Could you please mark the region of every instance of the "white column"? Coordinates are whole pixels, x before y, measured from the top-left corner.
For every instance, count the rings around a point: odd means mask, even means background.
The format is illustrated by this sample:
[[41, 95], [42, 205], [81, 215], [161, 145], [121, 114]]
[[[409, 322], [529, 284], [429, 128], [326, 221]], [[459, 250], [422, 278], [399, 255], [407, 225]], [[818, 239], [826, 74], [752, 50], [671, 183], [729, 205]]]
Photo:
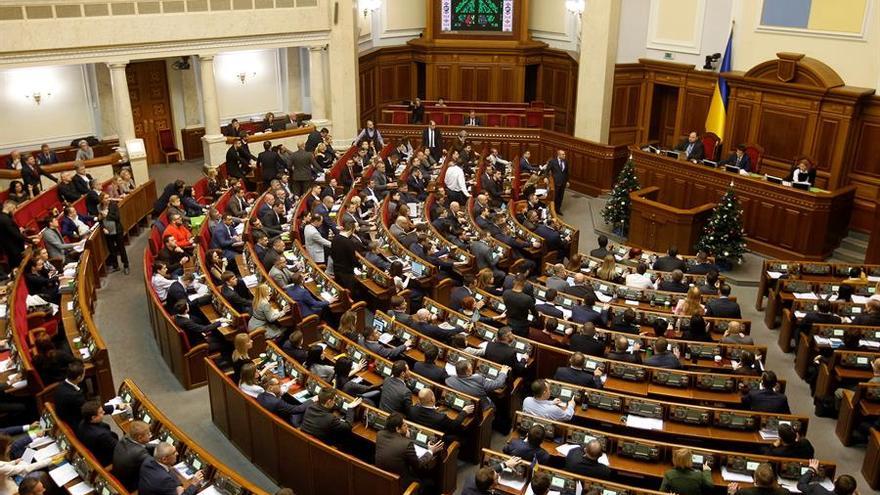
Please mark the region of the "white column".
[[312, 121], [324, 122], [327, 117], [326, 97], [327, 85], [325, 78], [324, 57], [327, 50], [325, 45], [309, 46], [309, 78]]
[[574, 135], [579, 138], [605, 143], [608, 143], [615, 64], [617, 56], [619, 26], [620, 22], [620, 1], [592, 1], [586, 3], [586, 8], [582, 15], [577, 100]]
[[221, 133], [219, 111], [214, 73], [213, 54], [199, 55], [200, 67], [202, 103], [204, 118], [205, 135], [202, 137], [205, 165], [215, 167], [224, 162], [227, 145]]
[[331, 26], [329, 47], [327, 93], [329, 100], [329, 117], [333, 125], [332, 130], [335, 141], [344, 142], [347, 146], [357, 134], [360, 123], [359, 91], [357, 89], [359, 79], [358, 58], [358, 35], [357, 2], [353, 0], [336, 0], [339, 6], [338, 13], [338, 22]]
[[124, 150], [132, 169], [133, 176], [138, 183], [145, 183], [149, 178], [147, 160], [143, 140], [136, 137], [133, 113], [127, 81], [126, 70], [127, 62], [107, 63], [110, 73], [111, 85], [114, 104], [114, 115], [120, 149]]

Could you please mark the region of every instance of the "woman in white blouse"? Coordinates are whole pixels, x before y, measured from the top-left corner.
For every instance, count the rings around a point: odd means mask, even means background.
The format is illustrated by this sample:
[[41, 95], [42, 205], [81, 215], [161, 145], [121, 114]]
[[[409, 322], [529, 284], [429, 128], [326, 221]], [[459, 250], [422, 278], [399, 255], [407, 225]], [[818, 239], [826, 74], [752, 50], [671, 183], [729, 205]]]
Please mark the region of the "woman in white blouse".
[[254, 398], [255, 398], [265, 391], [265, 389], [257, 383], [258, 375], [256, 365], [252, 362], [244, 363], [241, 369], [239, 387], [244, 393]]
[[21, 462], [22, 459], [10, 460], [10, 452], [14, 439], [8, 435], [4, 434], [0, 434], [0, 495], [11, 495], [18, 492], [18, 488], [12, 477], [27, 475], [32, 472], [44, 469], [54, 464], [56, 461], [61, 459], [66, 454], [62, 453], [41, 461], [30, 463]]

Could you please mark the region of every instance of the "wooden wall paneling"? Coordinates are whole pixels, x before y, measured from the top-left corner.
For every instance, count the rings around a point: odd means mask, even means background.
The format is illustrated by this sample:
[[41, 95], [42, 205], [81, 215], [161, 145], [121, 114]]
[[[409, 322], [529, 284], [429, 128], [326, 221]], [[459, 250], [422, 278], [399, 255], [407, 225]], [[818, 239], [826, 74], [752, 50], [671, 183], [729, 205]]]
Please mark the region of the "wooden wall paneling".
[[143, 139], [146, 151], [148, 163], [159, 163], [164, 160], [158, 140], [158, 131], [162, 129], [173, 129], [173, 125], [169, 91], [168, 88], [166, 66], [164, 60], [154, 60], [126, 64], [126, 72], [136, 137]]
[[392, 66], [380, 66], [378, 67], [379, 77], [377, 86], [379, 90], [379, 101], [382, 102], [393, 100], [396, 94], [395, 86], [397, 85], [396, 78], [396, 68]]
[[618, 64], [615, 69], [615, 75], [612, 100], [611, 120], [609, 134], [609, 140], [611, 144], [638, 144], [644, 141], [643, 130], [639, 127], [640, 115], [644, 101], [642, 97], [644, 90], [644, 70], [640, 64]]
[[449, 98], [452, 98], [452, 87], [453, 89], [452, 79], [454, 71], [452, 65], [435, 65], [434, 89], [434, 94], [439, 95], [450, 95]]
[[238, 394], [228, 393], [226, 399], [230, 428], [229, 437], [238, 448], [251, 460], [255, 460], [255, 450], [258, 450], [261, 446], [256, 449], [252, 442], [252, 436], [250, 432], [249, 414], [248, 411], [249, 407], [243, 394]]
[[204, 128], [199, 128], [181, 129], [183, 152], [185, 159], [190, 160], [204, 157], [204, 152], [201, 140], [205, 133]]
[[493, 92], [492, 89], [498, 89], [500, 85], [492, 83], [494, 68], [482, 66], [474, 67], [474, 83], [473, 96], [470, 100], [477, 101], [501, 101], [499, 92]]
[[517, 77], [520, 71], [513, 67], [501, 66], [499, 70], [498, 82], [497, 86], [499, 89], [499, 101], [504, 101], [509, 102], [514, 101], [517, 85], [522, 81], [522, 77]]
[[287, 467], [284, 461], [290, 453], [286, 452], [281, 452], [279, 445], [279, 436], [276, 431], [276, 425], [271, 416], [263, 414], [249, 414], [249, 424], [255, 443], [258, 447], [254, 449], [253, 456], [254, 463], [258, 466], [271, 478], [277, 480], [281, 479], [281, 472]]
[[762, 108], [756, 141], [764, 147], [764, 166], [768, 165], [774, 161], [785, 163], [789, 168], [794, 158], [806, 152], [804, 148], [812, 145], [808, 137], [811, 116], [781, 107], [766, 107]]

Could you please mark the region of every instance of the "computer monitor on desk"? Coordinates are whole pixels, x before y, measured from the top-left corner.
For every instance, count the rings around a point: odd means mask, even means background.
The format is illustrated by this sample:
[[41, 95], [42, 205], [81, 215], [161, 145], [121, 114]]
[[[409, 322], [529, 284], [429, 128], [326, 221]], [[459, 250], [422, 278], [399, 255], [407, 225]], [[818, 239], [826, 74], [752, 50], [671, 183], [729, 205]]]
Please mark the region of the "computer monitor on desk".
[[703, 161], [702, 159], [702, 164], [709, 167], [713, 168], [717, 168], [718, 167], [718, 163], [714, 161], [705, 159]]
[[783, 183], [783, 179], [779, 177], [764, 174], [767, 181], [777, 184], [781, 184]]
[[792, 182], [791, 184], [794, 188], [807, 191], [811, 188], [811, 184], [808, 182]]
[[724, 167], [725, 171], [734, 173], [738, 173], [740, 172], [740, 168], [738, 166], [734, 165], [725, 165]]
[[667, 157], [675, 159], [681, 159], [681, 157], [680, 152], [671, 150], [666, 150], [662, 152], [667, 156]]

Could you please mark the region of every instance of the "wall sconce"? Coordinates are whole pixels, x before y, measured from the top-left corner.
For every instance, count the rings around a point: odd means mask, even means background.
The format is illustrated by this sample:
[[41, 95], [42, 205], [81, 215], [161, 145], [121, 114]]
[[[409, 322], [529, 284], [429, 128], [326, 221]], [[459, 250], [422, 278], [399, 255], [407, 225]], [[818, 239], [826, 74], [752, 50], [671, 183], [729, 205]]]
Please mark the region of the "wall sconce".
[[378, 10], [381, 6], [381, 0], [359, 0], [359, 7], [363, 12], [365, 18], [370, 12]]
[[240, 72], [236, 75], [240, 81], [242, 85], [244, 85], [248, 77], [253, 78], [256, 76], [256, 72]]
[[584, 12], [585, 8], [585, 0], [566, 0], [566, 9], [574, 15], [579, 16]]
[[[43, 95], [40, 91], [36, 91], [29, 95], [25, 95], [25, 98], [32, 99], [38, 105], [40, 105], [41, 101], [42, 101]], [[51, 92], [46, 92], [45, 95], [46, 97], [51, 96]]]

